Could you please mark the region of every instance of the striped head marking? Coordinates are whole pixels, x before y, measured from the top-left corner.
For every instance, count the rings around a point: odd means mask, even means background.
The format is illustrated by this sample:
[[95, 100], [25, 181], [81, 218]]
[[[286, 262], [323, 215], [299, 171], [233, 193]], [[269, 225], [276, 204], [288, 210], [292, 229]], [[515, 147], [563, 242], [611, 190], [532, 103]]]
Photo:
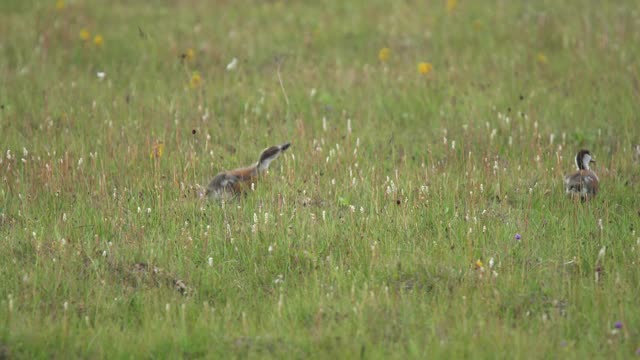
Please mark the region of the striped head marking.
[[589, 150], [583, 149], [578, 152], [575, 159], [576, 165], [579, 171], [580, 170], [589, 170], [590, 168], [590, 163], [595, 163]]
[[269, 167], [270, 163], [278, 157], [282, 152], [286, 150], [290, 147], [290, 143], [286, 143], [281, 145], [272, 146], [266, 149], [262, 152], [258, 161], [257, 167], [259, 172], [265, 171]]

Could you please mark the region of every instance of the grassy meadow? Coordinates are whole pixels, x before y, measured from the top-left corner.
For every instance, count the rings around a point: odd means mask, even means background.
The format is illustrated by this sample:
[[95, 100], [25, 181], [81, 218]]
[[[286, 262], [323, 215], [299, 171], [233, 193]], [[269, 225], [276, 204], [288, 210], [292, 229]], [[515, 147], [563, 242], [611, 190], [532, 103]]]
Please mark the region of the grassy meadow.
[[[2, 0], [0, 12], [0, 358], [510, 358], [631, 358], [640, 355], [640, 155], [633, 146], [640, 143], [640, 11], [635, 0], [612, 1], [338, 1], [178, 1]], [[247, 196], [225, 203], [203, 199], [202, 191], [217, 172], [255, 162], [263, 148], [288, 141], [293, 144]], [[562, 176], [574, 170], [574, 154], [583, 147], [594, 153], [602, 192], [585, 204], [565, 197]]]

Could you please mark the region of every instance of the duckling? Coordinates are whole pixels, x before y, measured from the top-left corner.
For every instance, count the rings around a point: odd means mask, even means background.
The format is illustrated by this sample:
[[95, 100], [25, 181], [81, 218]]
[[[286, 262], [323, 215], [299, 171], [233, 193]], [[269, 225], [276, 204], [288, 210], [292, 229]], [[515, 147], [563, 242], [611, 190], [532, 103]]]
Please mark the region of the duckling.
[[228, 200], [246, 191], [246, 188], [256, 181], [268, 168], [271, 162], [276, 159], [279, 155], [290, 147], [290, 143], [286, 143], [281, 145], [272, 146], [262, 151], [257, 162], [253, 165], [228, 171], [224, 171], [216, 175], [209, 184], [205, 193], [208, 197], [221, 200]]
[[565, 176], [564, 179], [566, 194], [570, 196], [579, 196], [582, 201], [588, 200], [594, 197], [597, 193], [599, 189], [599, 179], [595, 172], [590, 169], [590, 163], [596, 163], [589, 150], [583, 149], [578, 152], [575, 158], [577, 168], [576, 172]]

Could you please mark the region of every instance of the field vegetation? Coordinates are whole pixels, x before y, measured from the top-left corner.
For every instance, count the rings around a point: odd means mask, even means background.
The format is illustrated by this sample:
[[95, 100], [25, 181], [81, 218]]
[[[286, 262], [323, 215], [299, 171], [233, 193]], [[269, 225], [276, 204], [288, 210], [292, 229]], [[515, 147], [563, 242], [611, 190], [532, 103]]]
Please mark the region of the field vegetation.
[[[0, 12], [0, 358], [629, 358], [640, 354], [640, 147], [640, 9], [635, 1], [348, 1], [176, 1], [2, 0]], [[292, 146], [245, 197], [221, 203], [201, 196], [216, 172], [254, 163], [263, 148], [291, 140]], [[564, 196], [563, 175], [575, 170], [574, 154], [584, 147], [594, 153], [602, 192], [585, 203]]]

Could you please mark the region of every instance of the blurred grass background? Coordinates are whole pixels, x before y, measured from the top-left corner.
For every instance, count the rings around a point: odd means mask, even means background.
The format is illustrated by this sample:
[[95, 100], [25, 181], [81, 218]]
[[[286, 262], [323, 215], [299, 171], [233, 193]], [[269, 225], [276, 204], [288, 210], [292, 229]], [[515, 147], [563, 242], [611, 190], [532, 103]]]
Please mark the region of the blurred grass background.
[[[628, 358], [640, 347], [637, 306], [640, 172], [634, 146], [640, 142], [638, 121], [640, 12], [634, 2], [388, 1], [174, 1], [124, 2], [8, 0], [0, 3], [0, 237], [5, 245], [0, 248], [0, 356], [20, 358], [61, 357], [116, 358], [120, 357], [399, 358], [405, 357]], [[218, 171], [255, 162], [262, 148], [286, 141], [294, 144], [249, 196], [224, 205], [199, 198], [198, 193]], [[565, 198], [561, 176], [573, 170], [573, 156], [583, 146], [595, 153], [602, 191], [594, 201], [582, 205]]]

